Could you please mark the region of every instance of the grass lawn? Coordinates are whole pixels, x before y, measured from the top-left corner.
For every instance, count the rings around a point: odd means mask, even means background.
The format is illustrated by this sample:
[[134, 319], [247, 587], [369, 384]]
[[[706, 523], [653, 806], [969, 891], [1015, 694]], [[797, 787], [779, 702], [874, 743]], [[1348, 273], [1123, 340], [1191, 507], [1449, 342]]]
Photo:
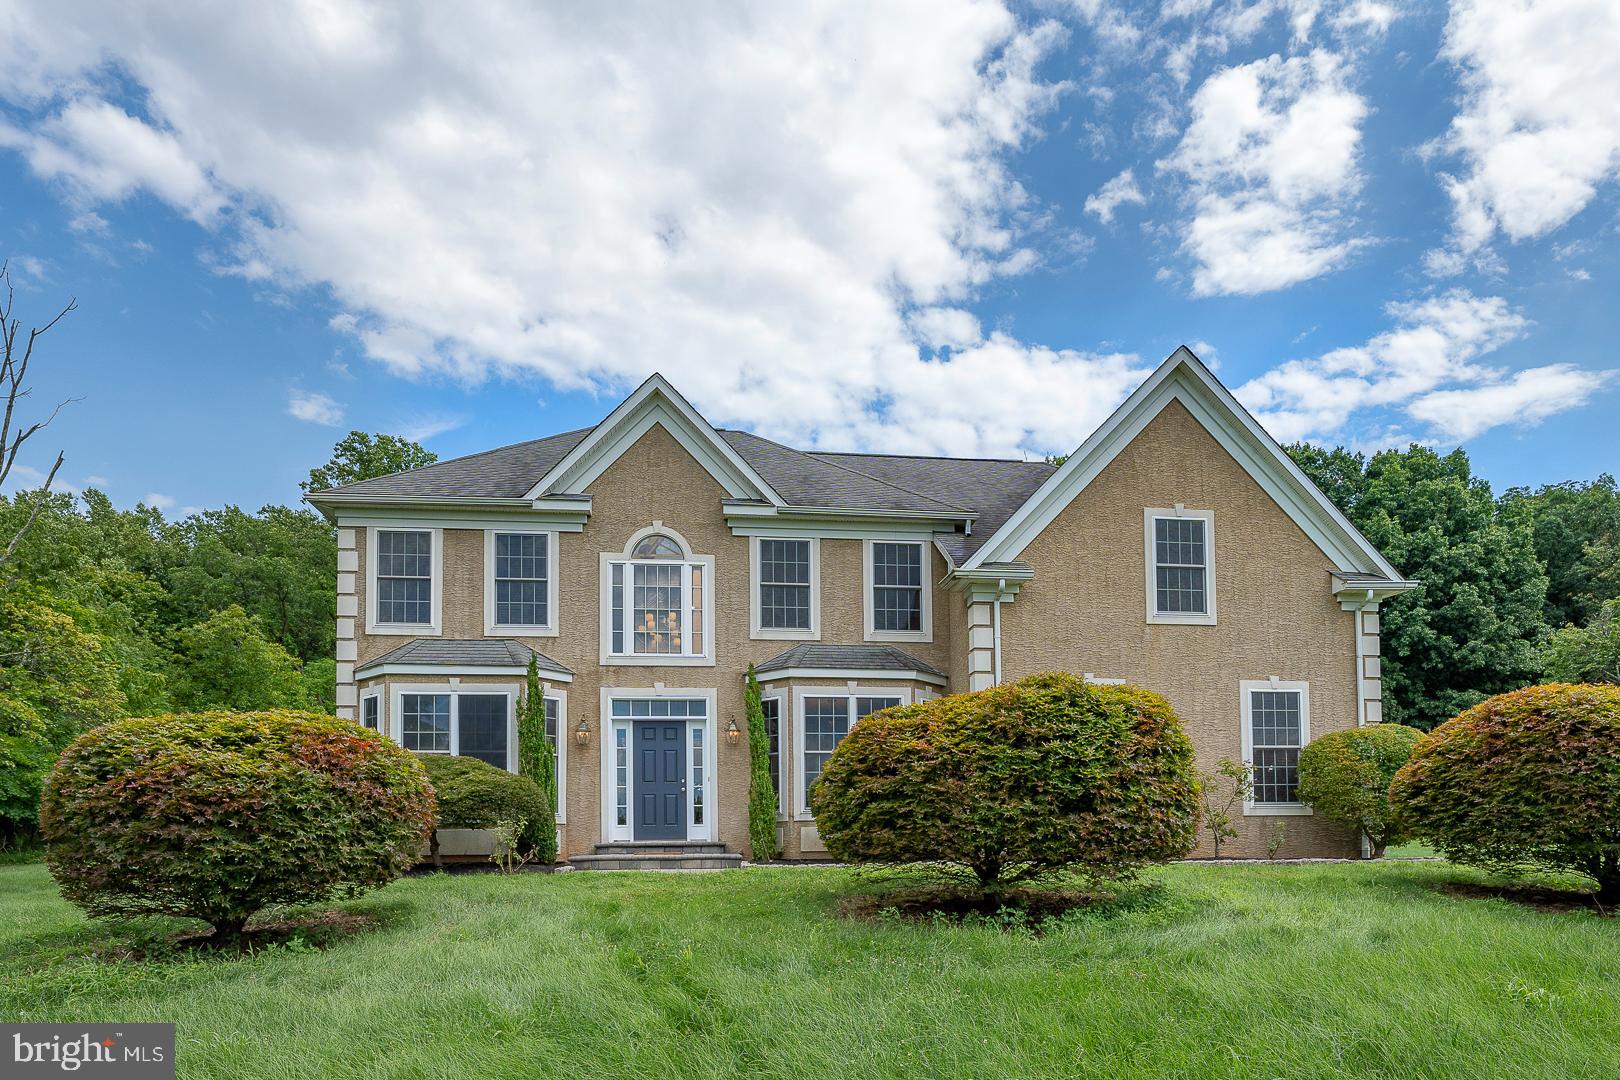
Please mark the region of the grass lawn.
[[346, 907], [382, 917], [382, 927], [324, 950], [279, 948], [246, 958], [136, 962], [95, 959], [94, 952], [181, 924], [93, 925], [58, 897], [43, 865], [0, 866], [0, 1016], [19, 1021], [177, 1021], [181, 1076], [775, 1076], [795, 1078], [875, 1076], [1616, 1077], [1620, 1066], [1620, 922], [1582, 913], [1547, 915], [1498, 900], [1453, 899], [1432, 890], [1437, 883], [1483, 879], [1440, 862], [1374, 865], [1175, 865], [1148, 875], [1156, 886], [1109, 910], [1072, 914], [1046, 933], [840, 920], [831, 914], [840, 894], [872, 887], [845, 870], [781, 868], [694, 875], [616, 874], [426, 877], [402, 881]]

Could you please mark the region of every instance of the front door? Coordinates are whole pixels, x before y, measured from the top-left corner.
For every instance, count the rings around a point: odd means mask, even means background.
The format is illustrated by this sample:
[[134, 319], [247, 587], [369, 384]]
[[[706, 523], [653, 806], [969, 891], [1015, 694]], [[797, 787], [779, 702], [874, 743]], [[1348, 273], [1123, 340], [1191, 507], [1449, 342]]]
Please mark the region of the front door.
[[685, 840], [687, 836], [686, 750], [686, 725], [685, 721], [639, 720], [633, 723], [632, 735], [635, 752], [633, 803], [635, 807], [633, 836], [635, 840]]

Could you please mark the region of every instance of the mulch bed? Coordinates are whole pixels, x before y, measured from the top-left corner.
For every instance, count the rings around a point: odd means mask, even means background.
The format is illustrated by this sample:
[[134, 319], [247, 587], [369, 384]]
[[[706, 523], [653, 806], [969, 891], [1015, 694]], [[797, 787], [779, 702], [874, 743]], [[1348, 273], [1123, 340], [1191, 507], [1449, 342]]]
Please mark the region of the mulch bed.
[[1009, 913], [1029, 924], [1037, 924], [1075, 909], [1107, 903], [1117, 899], [1113, 893], [1084, 890], [1047, 889], [1014, 889], [1003, 895], [999, 904], [989, 903], [979, 893], [950, 887], [900, 889], [886, 893], [845, 896], [839, 902], [838, 915], [863, 922], [895, 917], [917, 921], [945, 920], [951, 922], [999, 918], [1005, 920]]
[[1465, 899], [1502, 899], [1546, 913], [1586, 912], [1604, 917], [1612, 917], [1615, 911], [1600, 906], [1591, 892], [1525, 885], [1491, 885], [1464, 883], [1445, 883], [1435, 887], [1442, 893]]
[[98, 955], [103, 959], [118, 961], [137, 961], [174, 958], [180, 955], [246, 955], [274, 946], [323, 949], [350, 937], [369, 931], [383, 922], [378, 916], [333, 910], [303, 914], [257, 923], [250, 926], [238, 940], [227, 942], [218, 941], [211, 930], [186, 931], [147, 941], [123, 944], [100, 951]]

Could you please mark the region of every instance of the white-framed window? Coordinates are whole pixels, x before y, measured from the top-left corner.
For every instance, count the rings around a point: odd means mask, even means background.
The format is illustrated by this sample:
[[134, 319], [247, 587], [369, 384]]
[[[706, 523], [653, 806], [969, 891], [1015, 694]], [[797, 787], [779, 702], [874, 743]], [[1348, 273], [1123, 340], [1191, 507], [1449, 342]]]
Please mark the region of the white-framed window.
[[372, 527], [367, 530], [367, 632], [377, 634], [438, 635], [441, 623], [442, 559], [442, 530], [435, 528], [390, 528]]
[[1253, 793], [1243, 809], [1250, 814], [1308, 814], [1312, 811], [1297, 799], [1299, 751], [1309, 740], [1309, 686], [1307, 682], [1270, 679], [1241, 682], [1244, 759], [1253, 767]]
[[1216, 605], [1214, 559], [1214, 515], [1212, 511], [1193, 510], [1178, 506], [1170, 509], [1149, 508], [1144, 511], [1144, 540], [1147, 617], [1148, 623], [1211, 625], [1216, 623]]
[[392, 736], [403, 748], [418, 753], [473, 757], [507, 771], [516, 771], [516, 686], [472, 685], [455, 682], [445, 685], [400, 684], [394, 687], [392, 702]]
[[798, 748], [794, 803], [801, 818], [810, 819], [809, 791], [835, 748], [858, 721], [885, 708], [911, 703], [910, 689], [858, 687], [798, 688], [795, 693], [797, 723], [794, 742]]
[[785, 758], [783, 742], [784, 734], [783, 720], [784, 698], [776, 696], [763, 696], [761, 703], [768, 748], [767, 754], [768, 766], [777, 797], [779, 818], [786, 818], [788, 810], [788, 796], [783, 769]]
[[557, 636], [556, 620], [558, 579], [556, 568], [558, 533], [550, 530], [514, 528], [485, 530], [485, 624], [487, 633], [509, 632], [529, 636]]
[[811, 537], [752, 537], [751, 542], [751, 636], [757, 639], [815, 639], [819, 637], [819, 540]]
[[864, 545], [865, 639], [882, 641], [932, 641], [931, 602], [932, 587], [929, 543], [925, 541], [866, 539]]
[[719, 792], [711, 781], [717, 774], [716, 743], [717, 690], [712, 689], [654, 688], [605, 687], [600, 690], [604, 733], [602, 744], [602, 835], [609, 841], [633, 840], [636, 807], [634, 726], [637, 721], [682, 722], [686, 724], [686, 840], [708, 840], [717, 835]]
[[360, 707], [360, 721], [364, 727], [372, 730], [381, 731], [381, 696], [380, 691], [361, 696]]
[[567, 692], [547, 686], [543, 697], [546, 737], [553, 750], [555, 773], [555, 789], [557, 797], [556, 820], [559, 824], [566, 822], [566, 803], [565, 790], [568, 741], [564, 736], [567, 731]]
[[696, 554], [677, 532], [657, 523], [633, 535], [622, 553], [601, 555], [601, 660], [602, 664], [645, 665], [714, 665], [714, 558]]

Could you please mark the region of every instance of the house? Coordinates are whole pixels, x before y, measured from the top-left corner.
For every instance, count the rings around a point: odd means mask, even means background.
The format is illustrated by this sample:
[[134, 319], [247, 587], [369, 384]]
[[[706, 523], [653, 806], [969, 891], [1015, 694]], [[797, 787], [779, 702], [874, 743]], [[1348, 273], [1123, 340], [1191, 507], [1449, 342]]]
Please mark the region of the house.
[[742, 682], [752, 662], [763, 687], [783, 850], [790, 859], [825, 855], [805, 793], [849, 726], [876, 710], [1055, 669], [1157, 689], [1176, 707], [1207, 770], [1224, 756], [1253, 761], [1257, 780], [1230, 851], [1261, 856], [1274, 820], [1286, 821], [1284, 855], [1355, 855], [1356, 837], [1314, 818], [1296, 796], [1298, 749], [1316, 734], [1380, 721], [1379, 602], [1411, 587], [1309, 480], [1197, 358], [1180, 348], [1063, 463], [799, 451], [746, 432], [714, 429], [665, 379], [653, 375], [597, 425], [309, 495], [338, 528], [337, 710], [419, 752], [469, 755], [515, 769], [515, 710], [529, 657], [537, 657], [560, 771], [558, 818], [563, 853], [580, 865], [693, 854], [734, 862], [747, 852], [748, 747]]

